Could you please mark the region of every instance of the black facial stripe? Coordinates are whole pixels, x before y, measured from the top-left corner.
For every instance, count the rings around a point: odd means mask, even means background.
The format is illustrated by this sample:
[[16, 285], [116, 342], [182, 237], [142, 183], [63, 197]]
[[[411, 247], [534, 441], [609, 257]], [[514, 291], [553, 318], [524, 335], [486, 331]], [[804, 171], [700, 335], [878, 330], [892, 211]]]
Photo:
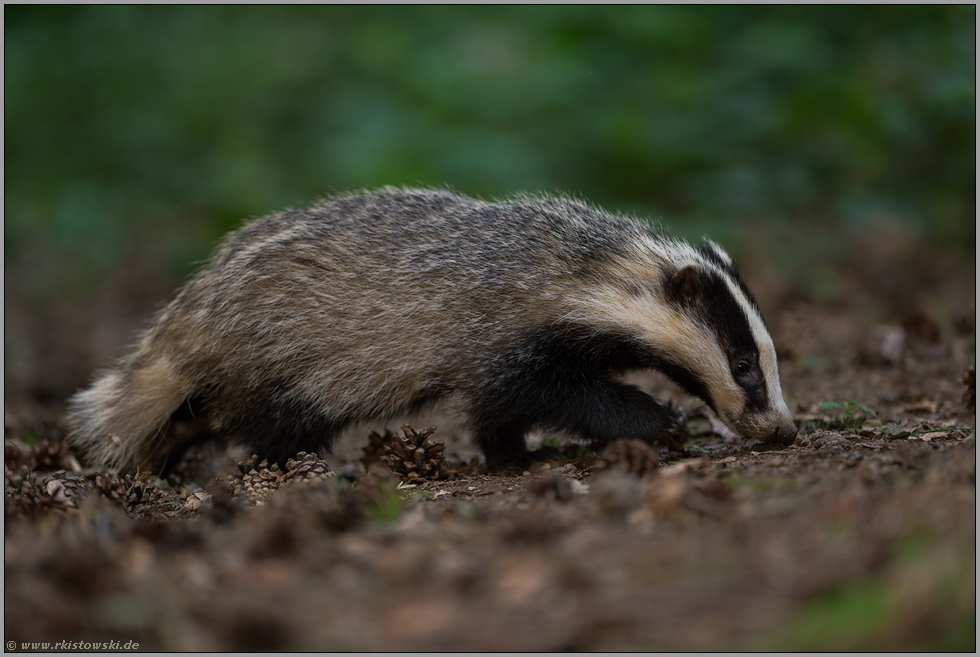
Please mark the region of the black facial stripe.
[[[743, 293], [751, 306], [758, 312], [761, 318], [761, 311], [754, 296], [741, 278], [739, 269], [735, 263], [724, 260], [711, 248], [705, 245], [698, 248], [698, 251], [720, 268], [728, 273]], [[765, 322], [763, 317], [763, 324]]]
[[714, 402], [710, 396], [707, 386], [699, 377], [689, 371], [672, 364], [664, 358], [651, 353], [651, 357], [657, 364], [649, 366], [659, 371], [681, 387], [690, 394], [701, 399], [713, 410], [717, 412]]
[[[751, 330], [749, 322], [741, 306], [733, 296], [728, 286], [719, 274], [712, 272], [704, 272], [699, 278], [700, 287], [697, 302], [690, 308], [706, 326], [710, 327], [715, 333], [723, 352], [729, 358], [729, 366], [735, 380], [746, 392], [746, 410], [752, 412], [764, 411], [768, 406], [768, 391], [764, 375], [759, 366], [759, 351]], [[739, 360], [746, 360], [750, 366], [750, 373], [745, 376], [736, 376], [733, 369]]]

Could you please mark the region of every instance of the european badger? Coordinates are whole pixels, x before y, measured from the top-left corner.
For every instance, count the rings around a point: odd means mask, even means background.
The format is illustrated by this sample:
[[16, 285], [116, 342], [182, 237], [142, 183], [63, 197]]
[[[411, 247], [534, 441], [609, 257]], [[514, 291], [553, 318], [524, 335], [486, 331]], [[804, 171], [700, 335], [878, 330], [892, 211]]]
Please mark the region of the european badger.
[[534, 427], [564, 430], [602, 443], [629, 436], [650, 441], [684, 435], [684, 429], [653, 398], [613, 378], [631, 370], [655, 368], [706, 402], [728, 426], [746, 438], [787, 443], [797, 432], [781, 393], [775, 352], [758, 307], [729, 256], [708, 239], [701, 248], [665, 238], [636, 223], [561, 196], [522, 197], [496, 204], [445, 191], [387, 188], [377, 192], [340, 196], [310, 208], [259, 219], [230, 234], [211, 262], [186, 285], [140, 337], [136, 349], [69, 402], [74, 444], [97, 466], [165, 470], [189, 445], [212, 437], [241, 443], [274, 461], [329, 446], [333, 437], [349, 423], [388, 418], [457, 392], [490, 468], [529, 462], [524, 433]]

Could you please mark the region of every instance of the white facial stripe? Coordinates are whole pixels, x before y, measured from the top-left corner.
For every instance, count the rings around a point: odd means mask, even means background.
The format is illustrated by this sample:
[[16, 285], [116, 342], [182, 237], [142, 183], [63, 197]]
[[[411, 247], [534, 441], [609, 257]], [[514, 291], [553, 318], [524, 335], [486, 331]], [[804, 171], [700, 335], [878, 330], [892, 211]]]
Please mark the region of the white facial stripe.
[[747, 298], [739, 286], [727, 275], [721, 274], [731, 293], [748, 320], [751, 332], [759, 352], [759, 365], [765, 379], [770, 403], [769, 411], [766, 415], [785, 424], [792, 421], [790, 412], [783, 399], [779, 380], [779, 376], [774, 346], [771, 338], [759, 314]]

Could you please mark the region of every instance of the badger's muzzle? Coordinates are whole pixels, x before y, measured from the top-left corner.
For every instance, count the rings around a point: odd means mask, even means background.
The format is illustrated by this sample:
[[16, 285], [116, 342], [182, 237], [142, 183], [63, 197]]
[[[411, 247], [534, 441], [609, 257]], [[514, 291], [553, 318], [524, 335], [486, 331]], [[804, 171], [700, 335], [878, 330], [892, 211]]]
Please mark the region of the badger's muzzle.
[[785, 445], [791, 444], [795, 439], [798, 433], [798, 428], [793, 424], [791, 423], [778, 428], [767, 442]]

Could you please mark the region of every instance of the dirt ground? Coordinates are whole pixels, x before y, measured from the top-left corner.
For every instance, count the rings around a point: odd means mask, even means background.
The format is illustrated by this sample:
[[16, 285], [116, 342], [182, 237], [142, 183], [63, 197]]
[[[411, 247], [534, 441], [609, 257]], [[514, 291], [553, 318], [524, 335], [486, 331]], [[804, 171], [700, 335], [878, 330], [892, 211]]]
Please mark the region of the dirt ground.
[[[825, 298], [756, 266], [746, 275], [765, 312], [777, 347], [784, 391], [801, 431], [794, 445], [770, 449], [735, 438], [699, 403], [656, 376], [634, 381], [677, 410], [693, 436], [685, 445], [656, 446], [619, 442], [600, 454], [573, 439], [532, 436], [552, 456], [531, 471], [491, 474], [481, 469], [465, 428], [445, 409], [405, 420], [417, 429], [438, 426], [423, 447], [427, 461], [414, 468], [424, 476], [403, 480], [377, 460], [368, 475], [361, 460], [372, 427], [358, 427], [329, 455], [303, 455], [278, 466], [247, 460], [248, 454], [200, 451], [168, 481], [87, 470], [64, 443], [63, 401], [169, 293], [164, 283], [117, 284], [93, 307], [42, 312], [21, 300], [9, 280], [6, 292], [4, 589], [5, 641], [9, 652], [65, 646], [165, 650], [543, 651], [548, 650], [976, 650], [975, 383], [965, 371], [975, 364], [975, 263], [923, 250], [908, 240], [870, 235], [833, 271], [835, 294]], [[373, 442], [397, 469], [399, 437]]]

